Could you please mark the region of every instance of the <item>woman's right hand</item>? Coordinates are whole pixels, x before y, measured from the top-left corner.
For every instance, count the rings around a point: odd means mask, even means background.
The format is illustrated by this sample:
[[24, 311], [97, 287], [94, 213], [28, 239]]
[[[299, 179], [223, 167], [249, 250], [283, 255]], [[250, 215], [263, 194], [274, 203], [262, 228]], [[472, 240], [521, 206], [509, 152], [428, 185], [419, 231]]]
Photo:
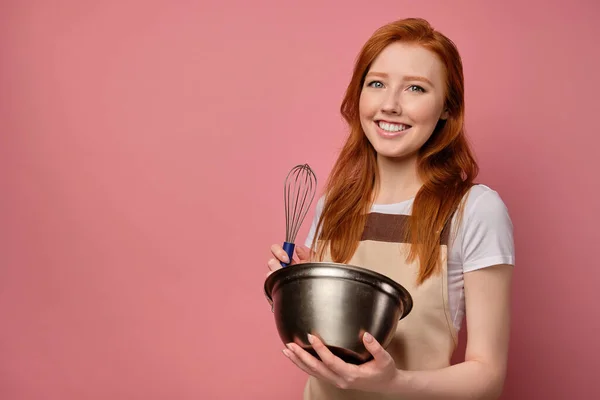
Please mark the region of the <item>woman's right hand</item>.
[[273, 244], [271, 247], [271, 251], [273, 258], [269, 259], [267, 264], [270, 270], [267, 275], [267, 276], [276, 270], [282, 268], [281, 262], [288, 263], [290, 265], [307, 262], [311, 259], [311, 251], [308, 247], [299, 245], [295, 246], [295, 254], [299, 260], [297, 261], [292, 257], [291, 263], [287, 254], [281, 245], [277, 244]]

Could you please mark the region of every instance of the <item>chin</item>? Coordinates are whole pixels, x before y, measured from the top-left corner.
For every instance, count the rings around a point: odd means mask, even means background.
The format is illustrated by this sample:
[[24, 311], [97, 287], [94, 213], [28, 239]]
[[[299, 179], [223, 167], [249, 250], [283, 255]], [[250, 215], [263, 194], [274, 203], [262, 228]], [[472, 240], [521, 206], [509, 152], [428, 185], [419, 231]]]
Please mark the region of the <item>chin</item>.
[[383, 157], [391, 159], [404, 159], [411, 158], [416, 155], [418, 149], [413, 149], [412, 146], [406, 146], [406, 141], [393, 143], [394, 142], [384, 141], [378, 140], [379, 138], [372, 139], [374, 138], [368, 138], [372, 145], [378, 157]]
[[391, 146], [374, 146], [375, 151], [378, 157], [383, 157], [387, 159], [391, 159], [395, 161], [400, 161], [405, 160], [412, 159], [418, 156], [418, 149], [407, 148], [403, 146], [402, 147], [398, 146], [395, 147]]
[[403, 150], [393, 149], [379, 149], [375, 148], [376, 153], [379, 157], [383, 157], [393, 159], [403, 159], [409, 157], [411, 153]]
[[383, 142], [379, 140], [375, 139], [376, 140], [369, 140], [371, 143], [375, 151], [379, 156], [392, 157], [402, 157], [408, 153], [406, 146], [402, 146], [402, 144], [398, 143]]

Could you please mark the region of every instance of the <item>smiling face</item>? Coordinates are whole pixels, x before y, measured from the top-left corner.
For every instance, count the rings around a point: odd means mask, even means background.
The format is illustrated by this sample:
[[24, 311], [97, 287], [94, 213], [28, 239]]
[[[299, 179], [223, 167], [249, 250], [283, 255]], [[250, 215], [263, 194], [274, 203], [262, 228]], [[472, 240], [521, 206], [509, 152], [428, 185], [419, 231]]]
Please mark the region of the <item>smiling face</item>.
[[398, 158], [404, 159], [416, 156], [419, 149], [431, 136], [439, 120], [448, 118], [444, 109], [445, 97], [445, 72], [443, 64], [434, 53], [418, 45], [395, 42], [386, 47], [373, 62], [365, 78], [360, 97], [359, 110], [361, 125], [366, 136], [375, 149], [379, 157]]

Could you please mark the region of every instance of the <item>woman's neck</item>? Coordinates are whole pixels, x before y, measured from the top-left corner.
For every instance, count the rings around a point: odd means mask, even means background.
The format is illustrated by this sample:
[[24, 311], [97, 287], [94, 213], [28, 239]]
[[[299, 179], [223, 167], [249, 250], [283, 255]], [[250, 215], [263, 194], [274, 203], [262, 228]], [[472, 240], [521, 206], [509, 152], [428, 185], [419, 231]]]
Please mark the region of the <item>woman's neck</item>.
[[422, 182], [419, 176], [417, 168], [417, 157], [415, 154], [413, 157], [397, 159], [378, 156], [377, 160], [379, 176], [379, 189], [375, 199], [375, 204], [388, 204], [397, 203], [411, 199], [415, 196], [422, 185]]

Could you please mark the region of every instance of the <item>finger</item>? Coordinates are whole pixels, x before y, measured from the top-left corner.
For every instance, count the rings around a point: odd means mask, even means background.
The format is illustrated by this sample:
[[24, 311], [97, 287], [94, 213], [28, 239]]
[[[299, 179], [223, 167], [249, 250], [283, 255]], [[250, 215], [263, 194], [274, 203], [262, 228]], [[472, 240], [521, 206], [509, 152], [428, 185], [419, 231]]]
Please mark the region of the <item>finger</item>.
[[282, 268], [280, 261], [274, 258], [272, 258], [267, 262], [268, 268], [269, 268], [271, 272], [273, 272], [278, 269]]
[[315, 372], [313, 371], [307, 366], [289, 349], [284, 349], [283, 352], [285, 356], [289, 359], [299, 368], [306, 373], [310, 375], [315, 375]]
[[333, 354], [321, 340], [317, 337], [309, 334], [308, 336], [313, 348], [320, 358], [323, 364], [334, 373], [347, 379], [355, 376], [357, 367], [355, 365], [346, 363], [341, 359]]
[[300, 261], [308, 261], [311, 257], [311, 250], [305, 246], [297, 246], [296, 249], [296, 254], [297, 254]]
[[[273, 255], [274, 256], [280, 261], [284, 262], [285, 263], [290, 263], [290, 259], [288, 255], [284, 249], [280, 245], [274, 244], [271, 247], [271, 251]], [[293, 259], [292, 262], [293, 264]]]
[[338, 375], [328, 368], [320, 361], [312, 355], [294, 343], [289, 343], [288, 348], [291, 352], [303, 365], [307, 370], [309, 374], [326, 380], [338, 386], [343, 384], [344, 380]]
[[382, 367], [387, 366], [391, 362], [393, 362], [393, 358], [391, 356], [372, 335], [367, 332], [363, 335], [363, 342], [366, 348], [373, 356], [375, 364]]

